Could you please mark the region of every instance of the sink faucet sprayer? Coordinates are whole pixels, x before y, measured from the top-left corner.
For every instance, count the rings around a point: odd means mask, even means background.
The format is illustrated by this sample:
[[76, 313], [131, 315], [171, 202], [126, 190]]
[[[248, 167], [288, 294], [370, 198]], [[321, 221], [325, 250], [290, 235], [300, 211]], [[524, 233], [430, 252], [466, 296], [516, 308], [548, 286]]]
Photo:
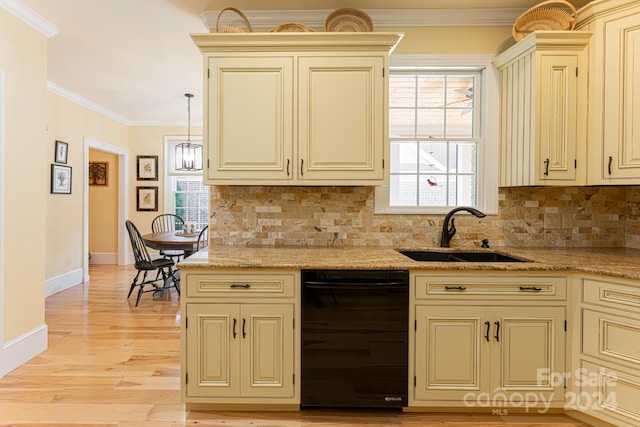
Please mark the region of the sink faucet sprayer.
[[[449, 247], [450, 241], [455, 234], [456, 230], [454, 222], [455, 220], [451, 217], [457, 212], [462, 211], [466, 211], [474, 215], [479, 218], [485, 217], [486, 215], [480, 211], [474, 208], [468, 207], [456, 207], [447, 213], [444, 219], [442, 232], [441, 237], [440, 247]], [[451, 222], [451, 226], [449, 226], [449, 222]]]

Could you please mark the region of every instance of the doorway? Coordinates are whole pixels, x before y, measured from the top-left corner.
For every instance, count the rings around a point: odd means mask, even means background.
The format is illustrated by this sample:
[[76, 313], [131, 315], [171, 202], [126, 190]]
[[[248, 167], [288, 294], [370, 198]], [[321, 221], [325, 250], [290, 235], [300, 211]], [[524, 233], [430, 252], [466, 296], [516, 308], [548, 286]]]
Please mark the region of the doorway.
[[84, 238], [83, 247], [83, 280], [86, 284], [89, 280], [89, 153], [91, 149], [107, 152], [118, 156], [118, 188], [117, 253], [117, 265], [124, 265], [128, 263], [127, 255], [128, 241], [124, 224], [128, 210], [129, 150], [119, 146], [105, 143], [92, 138], [84, 137], [84, 178], [83, 201], [84, 206], [83, 223], [83, 234]]

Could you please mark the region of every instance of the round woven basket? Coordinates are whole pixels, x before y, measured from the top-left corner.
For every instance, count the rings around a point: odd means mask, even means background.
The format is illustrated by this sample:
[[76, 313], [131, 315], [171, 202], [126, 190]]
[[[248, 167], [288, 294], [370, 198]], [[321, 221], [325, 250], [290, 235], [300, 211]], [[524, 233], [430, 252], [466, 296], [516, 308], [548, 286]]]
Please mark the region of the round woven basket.
[[[567, 1], [563, 0], [546, 0], [532, 7], [517, 18], [512, 29], [512, 34], [515, 40], [519, 41], [534, 31], [539, 30], [571, 30], [575, 27], [577, 15], [577, 11], [573, 5]], [[559, 4], [567, 7], [572, 12], [570, 13], [565, 9], [557, 7], [547, 7], [552, 4]]]
[[270, 31], [273, 32], [313, 32], [313, 30], [307, 26], [303, 24], [297, 23], [285, 23]]
[[[252, 28], [249, 21], [245, 15], [239, 10], [232, 7], [228, 7], [221, 10], [218, 15], [216, 22], [216, 32], [221, 33], [244, 33], [251, 32]], [[246, 28], [234, 25], [220, 25], [220, 19], [224, 11], [230, 11], [234, 12], [240, 16], [244, 22], [246, 26]]]
[[339, 8], [330, 13], [325, 20], [325, 31], [330, 32], [369, 32], [373, 31], [373, 22], [370, 16], [365, 12], [359, 9], [351, 8]]

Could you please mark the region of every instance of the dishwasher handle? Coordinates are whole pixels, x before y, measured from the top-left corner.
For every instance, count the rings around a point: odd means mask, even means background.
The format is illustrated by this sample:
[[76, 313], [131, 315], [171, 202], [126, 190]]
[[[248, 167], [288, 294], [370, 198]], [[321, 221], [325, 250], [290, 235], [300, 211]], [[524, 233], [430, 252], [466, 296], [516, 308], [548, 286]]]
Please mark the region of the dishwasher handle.
[[310, 280], [303, 282], [303, 286], [308, 289], [347, 289], [351, 290], [353, 289], [358, 290], [377, 289], [390, 288], [407, 287], [408, 283], [404, 281], [365, 281], [361, 282], [355, 281], [348, 281], [334, 280], [336, 281], [326, 280], [319, 281], [313, 280]]

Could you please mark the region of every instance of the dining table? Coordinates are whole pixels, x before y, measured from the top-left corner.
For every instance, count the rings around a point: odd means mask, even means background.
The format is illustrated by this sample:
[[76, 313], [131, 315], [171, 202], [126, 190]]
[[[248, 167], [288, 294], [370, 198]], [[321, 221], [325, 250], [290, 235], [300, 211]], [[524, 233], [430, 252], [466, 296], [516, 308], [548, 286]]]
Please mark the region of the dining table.
[[184, 250], [185, 254], [185, 258], [197, 251], [199, 232], [186, 234], [181, 231], [171, 230], [173, 231], [154, 232], [142, 235], [142, 239], [147, 246], [153, 249], [160, 250]]

